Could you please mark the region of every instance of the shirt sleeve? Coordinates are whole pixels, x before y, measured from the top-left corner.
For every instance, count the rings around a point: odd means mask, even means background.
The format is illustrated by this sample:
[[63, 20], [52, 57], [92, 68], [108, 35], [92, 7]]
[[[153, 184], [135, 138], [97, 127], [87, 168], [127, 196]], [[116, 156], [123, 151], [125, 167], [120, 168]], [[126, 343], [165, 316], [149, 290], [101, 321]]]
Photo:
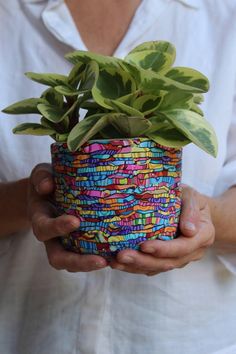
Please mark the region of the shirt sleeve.
[[[227, 149], [225, 161], [220, 175], [217, 181], [216, 190], [216, 194], [220, 194], [222, 193], [231, 187], [236, 186], [236, 84], [235, 86], [235, 93], [233, 102], [232, 113], [232, 118], [228, 133], [227, 142]], [[228, 253], [221, 254], [217, 254], [218, 258], [228, 270], [236, 276], [236, 247], [235, 250]], [[235, 219], [236, 217], [236, 199], [235, 201]], [[235, 231], [235, 240], [236, 238], [236, 229]]]

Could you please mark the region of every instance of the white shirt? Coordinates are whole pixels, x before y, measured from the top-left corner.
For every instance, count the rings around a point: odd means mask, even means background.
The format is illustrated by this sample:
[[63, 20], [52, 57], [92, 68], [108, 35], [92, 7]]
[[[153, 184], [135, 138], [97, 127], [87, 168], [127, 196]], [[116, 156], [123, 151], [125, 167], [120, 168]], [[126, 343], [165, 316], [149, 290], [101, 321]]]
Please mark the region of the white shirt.
[[[130, 274], [109, 269], [88, 273], [72, 273], [54, 270], [48, 263], [43, 245], [30, 233], [15, 235], [0, 241], [0, 353], [7, 354], [202, 354], [236, 354], [236, 281], [234, 264], [236, 255], [219, 259], [212, 250], [200, 261], [194, 262], [183, 268], [151, 277]], [[234, 99], [236, 71], [236, 0], [143, 0], [135, 15], [126, 35], [117, 49], [115, 55], [121, 57], [138, 44], [144, 41], [163, 39], [173, 42], [177, 49], [176, 65], [192, 67], [201, 71], [210, 79], [211, 89], [202, 107], [206, 116], [215, 128], [220, 147], [217, 159], [212, 158], [192, 144], [184, 149], [183, 181], [206, 195], [219, 194], [236, 183], [236, 112]], [[23, 76], [24, 71], [69, 73], [70, 65], [63, 58], [64, 54], [75, 49], [86, 49], [73, 22], [68, 10], [62, 0], [0, 0], [0, 109], [19, 99], [38, 96], [44, 88], [32, 82]], [[13, 180], [28, 176], [34, 165], [40, 162], [50, 160], [49, 151], [50, 138], [17, 136], [12, 135], [11, 129], [23, 118], [2, 116], [0, 122], [0, 181]], [[32, 116], [29, 120], [38, 121]]]

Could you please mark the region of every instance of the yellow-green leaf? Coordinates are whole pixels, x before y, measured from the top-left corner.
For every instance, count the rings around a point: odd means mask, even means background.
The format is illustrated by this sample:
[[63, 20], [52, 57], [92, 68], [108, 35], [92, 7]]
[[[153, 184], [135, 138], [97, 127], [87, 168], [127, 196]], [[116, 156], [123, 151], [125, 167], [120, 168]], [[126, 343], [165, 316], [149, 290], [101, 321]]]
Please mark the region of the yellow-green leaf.
[[215, 132], [213, 128], [208, 121], [207, 121], [200, 115], [194, 112], [186, 110], [178, 109], [174, 109], [176, 110], [171, 110], [163, 112], [163, 114], [166, 118], [169, 121], [184, 135], [195, 144], [202, 149], [211, 155], [215, 157], [217, 156], [217, 151], [218, 147], [217, 138]]
[[88, 140], [90, 139], [98, 132], [108, 124], [108, 119], [106, 115], [102, 114], [98, 114], [91, 116], [87, 117], [80, 122], [76, 124], [69, 134], [67, 142], [68, 146], [71, 151], [76, 151], [81, 146]]
[[207, 92], [209, 89], [209, 82], [206, 76], [194, 69], [186, 67], [175, 67], [169, 70], [170, 71], [165, 72], [165, 76], [173, 80], [183, 84], [197, 89], [201, 92]]
[[28, 99], [22, 100], [15, 103], [3, 109], [2, 112], [9, 114], [22, 114], [39, 113], [39, 111], [37, 107], [39, 103], [44, 103], [46, 102], [45, 99], [41, 98], [30, 98]]
[[51, 122], [58, 123], [64, 119], [65, 117], [66, 110], [56, 106], [53, 106], [49, 104], [40, 104], [37, 106], [40, 113]]
[[102, 70], [101, 70], [94, 86], [92, 89], [92, 94], [95, 101], [103, 107], [108, 109], [111, 107], [106, 103], [106, 99], [112, 99], [114, 100], [131, 93], [136, 91], [136, 84], [134, 80], [130, 74], [121, 68], [117, 69], [111, 68], [107, 68]]
[[55, 130], [52, 129], [41, 125], [36, 123], [25, 123], [18, 125], [13, 129], [13, 133], [15, 134], [32, 135], [44, 136], [45, 135], [51, 135], [55, 133]]
[[130, 117], [126, 115], [116, 113], [118, 114], [110, 114], [109, 117], [109, 122], [125, 136], [123, 137], [138, 137], [143, 135], [151, 126], [151, 122], [147, 119], [143, 117]]
[[60, 85], [64, 85], [68, 84], [68, 80], [67, 76], [58, 74], [50, 73], [42, 73], [26, 72], [25, 75], [30, 79], [41, 84], [53, 87]]

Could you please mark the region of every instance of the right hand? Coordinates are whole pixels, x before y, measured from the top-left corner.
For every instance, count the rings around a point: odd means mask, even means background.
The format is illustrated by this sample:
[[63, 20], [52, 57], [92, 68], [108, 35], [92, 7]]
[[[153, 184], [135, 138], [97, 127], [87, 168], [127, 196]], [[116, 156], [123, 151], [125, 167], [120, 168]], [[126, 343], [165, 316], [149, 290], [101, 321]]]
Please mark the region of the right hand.
[[32, 226], [33, 232], [38, 240], [44, 243], [50, 265], [56, 269], [59, 270], [65, 269], [70, 272], [86, 272], [101, 269], [107, 266], [107, 261], [102, 257], [95, 255], [83, 255], [73, 252], [65, 250], [59, 241], [58, 237], [65, 235], [79, 227], [80, 224], [79, 219], [74, 216], [64, 214], [59, 217], [55, 207], [51, 201], [54, 188], [51, 166], [50, 164], [43, 163], [36, 166], [32, 171], [29, 181], [28, 204], [28, 211]]

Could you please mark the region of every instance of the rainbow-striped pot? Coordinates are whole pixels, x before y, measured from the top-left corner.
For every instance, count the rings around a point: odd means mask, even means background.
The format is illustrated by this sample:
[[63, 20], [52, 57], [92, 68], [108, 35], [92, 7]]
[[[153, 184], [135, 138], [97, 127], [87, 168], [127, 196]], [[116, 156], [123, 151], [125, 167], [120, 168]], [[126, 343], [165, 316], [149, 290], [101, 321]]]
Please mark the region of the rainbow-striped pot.
[[59, 212], [77, 216], [81, 222], [79, 229], [62, 238], [62, 243], [66, 249], [81, 253], [98, 254], [108, 258], [114, 255], [119, 251], [126, 248], [138, 249], [141, 242], [154, 239], [169, 240], [176, 237], [181, 204], [180, 194], [181, 160], [182, 150], [163, 147], [146, 138], [134, 138], [132, 139], [92, 140], [87, 142], [76, 152], [70, 152], [65, 143], [55, 143], [51, 145], [52, 160], [55, 182], [55, 199]]

